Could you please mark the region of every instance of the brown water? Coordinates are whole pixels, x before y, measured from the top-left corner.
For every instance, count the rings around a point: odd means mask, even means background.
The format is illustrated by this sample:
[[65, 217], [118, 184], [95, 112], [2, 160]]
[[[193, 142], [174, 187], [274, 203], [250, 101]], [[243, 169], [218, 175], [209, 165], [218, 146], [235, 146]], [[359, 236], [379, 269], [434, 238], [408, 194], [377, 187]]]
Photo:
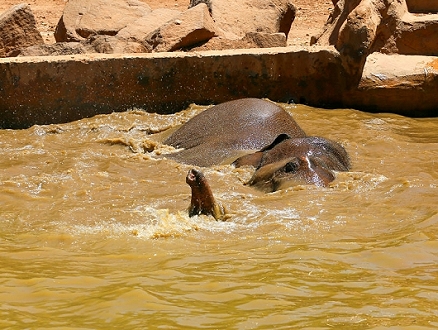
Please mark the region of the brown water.
[[222, 166], [204, 170], [218, 199], [233, 213], [229, 222], [217, 222], [207, 216], [188, 218], [186, 211], [190, 198], [190, 189], [185, 183], [185, 176], [190, 167], [157, 157], [171, 149], [158, 144], [148, 135], [176, 125], [200, 111], [198, 107], [170, 116], [161, 116], [138, 111], [105, 115], [61, 125], [36, 126], [26, 130], [0, 130], [0, 328], [145, 329], [432, 329], [438, 328], [438, 172], [438, 119], [413, 119], [392, 115], [373, 115], [350, 110], [323, 110], [299, 106], [287, 106], [307, 134], [323, 136], [342, 142], [351, 156], [354, 171], [340, 174], [330, 188], [303, 186], [265, 195], [242, 184], [252, 175], [249, 171]]

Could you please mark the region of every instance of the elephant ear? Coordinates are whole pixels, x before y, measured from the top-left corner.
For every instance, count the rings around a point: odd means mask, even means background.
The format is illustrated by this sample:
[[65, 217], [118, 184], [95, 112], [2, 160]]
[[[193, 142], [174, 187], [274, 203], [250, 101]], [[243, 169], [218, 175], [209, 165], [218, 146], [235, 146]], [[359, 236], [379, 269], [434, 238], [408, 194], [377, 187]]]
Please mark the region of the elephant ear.
[[261, 162], [262, 157], [264, 152], [258, 151], [257, 152], [250, 154], [245, 155], [240, 157], [233, 162], [232, 165], [238, 168], [238, 167], [247, 166], [252, 166], [257, 168]]
[[278, 135], [272, 143], [265, 147], [264, 147], [259, 151], [240, 157], [233, 162], [232, 165], [236, 167], [248, 166], [252, 166], [257, 168], [260, 166], [262, 159], [264, 151], [270, 150], [280, 143], [288, 139], [291, 139], [289, 135], [283, 133], [283, 134]]
[[269, 145], [265, 147], [260, 150], [262, 152], [269, 150], [273, 148], [277, 145], [281, 143], [286, 140], [290, 139], [291, 137], [287, 134], [283, 133], [279, 135], [278, 135], [273, 142]]

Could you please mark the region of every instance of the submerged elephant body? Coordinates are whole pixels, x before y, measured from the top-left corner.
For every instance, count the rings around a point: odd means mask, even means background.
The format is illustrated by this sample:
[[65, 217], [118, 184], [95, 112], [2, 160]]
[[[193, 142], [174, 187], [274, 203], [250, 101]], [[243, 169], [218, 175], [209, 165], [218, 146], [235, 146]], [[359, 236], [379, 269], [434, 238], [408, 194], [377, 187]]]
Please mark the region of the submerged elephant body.
[[168, 156], [173, 159], [184, 163], [203, 167], [220, 164], [232, 164], [237, 167], [247, 165], [255, 167], [255, 172], [248, 184], [264, 191], [271, 192], [295, 184], [314, 184], [320, 186], [327, 186], [335, 177], [333, 171], [346, 171], [350, 168], [348, 155], [345, 150], [340, 144], [321, 137], [308, 137], [291, 116], [282, 108], [271, 102], [259, 99], [241, 99], [224, 103], [211, 107], [193, 118], [183, 125], [167, 139], [163, 143], [184, 149]]
[[258, 99], [239, 99], [214, 106], [197, 115], [182, 126], [167, 139], [164, 143], [183, 150], [169, 157], [184, 163], [205, 167], [221, 164], [229, 164], [242, 155], [260, 150], [271, 144], [280, 134], [286, 134], [291, 137], [302, 137], [306, 136], [304, 132], [288, 113], [274, 103]]

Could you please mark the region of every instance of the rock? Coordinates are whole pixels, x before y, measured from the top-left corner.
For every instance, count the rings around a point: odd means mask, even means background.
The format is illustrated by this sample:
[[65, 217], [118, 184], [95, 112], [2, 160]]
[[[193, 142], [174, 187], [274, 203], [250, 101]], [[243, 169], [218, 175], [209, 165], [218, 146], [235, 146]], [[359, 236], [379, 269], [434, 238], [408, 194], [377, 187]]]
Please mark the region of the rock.
[[118, 32], [116, 36], [119, 38], [138, 42], [143, 44], [146, 48], [150, 46], [145, 40], [148, 35], [152, 32], [156, 30], [169, 21], [177, 17], [181, 12], [177, 10], [166, 9], [164, 8], [154, 10], [148, 14], [139, 18]]
[[0, 57], [10, 57], [18, 55], [21, 48], [25, 48], [30, 46], [44, 44], [43, 39], [36, 27], [36, 23], [35, 18], [30, 8], [27, 4], [20, 4], [10, 8], [10, 9], [0, 15]]
[[149, 44], [152, 50], [156, 52], [161, 52], [172, 51], [183, 48], [192, 46], [199, 43], [204, 42], [215, 36], [216, 27], [214, 22], [209, 13], [207, 5], [203, 3], [189, 9], [151, 33], [146, 37], [145, 42]]
[[429, 55], [438, 55], [438, 15], [414, 15], [408, 12], [405, 0], [396, 0], [392, 1], [382, 0], [339, 0], [320, 35], [312, 37], [311, 43], [324, 46], [333, 45], [343, 56], [347, 71], [353, 75], [361, 71], [368, 55], [374, 52], [380, 52], [388, 54]]
[[78, 42], [62, 42], [58, 43], [45, 45], [38, 45], [25, 48], [21, 50], [18, 56], [44, 56], [65, 55], [69, 55], [84, 54], [88, 52], [84, 45]]
[[236, 49], [258, 48], [254, 43], [248, 42], [248, 40], [241, 39], [235, 40], [228, 39], [220, 36], [218, 36], [210, 39], [205, 43], [201, 45], [198, 45], [188, 50], [192, 52], [197, 51], [219, 50]]
[[200, 46], [191, 49], [190, 51], [220, 50], [231, 49], [263, 48], [280, 47], [285, 47], [287, 44], [286, 36], [282, 33], [272, 33], [274, 34], [255, 32], [250, 32], [245, 35], [242, 39], [236, 40], [232, 40], [221, 37], [215, 37], [211, 38], [208, 42]]
[[130, 41], [112, 36], [97, 35], [89, 38], [89, 39], [79, 42], [59, 42], [54, 44], [33, 46], [21, 50], [18, 56], [48, 56], [71, 55], [97, 53], [113, 54], [132, 53], [145, 53], [150, 52], [143, 45], [137, 42]]
[[388, 54], [393, 54], [393, 53], [409, 55], [438, 55], [438, 15], [414, 15], [409, 13], [405, 13], [399, 18], [395, 19], [393, 25], [396, 25], [396, 30], [392, 34], [390, 30], [382, 28], [379, 35], [372, 50]]
[[66, 5], [62, 16], [55, 30], [55, 39], [57, 42], [68, 41], [81, 41], [88, 38], [93, 35], [115, 35], [129, 24], [141, 17], [148, 14], [152, 11], [148, 5], [138, 0], [69, 0]]
[[282, 32], [287, 36], [290, 30], [293, 21], [295, 17], [296, 9], [290, 0], [235, 0], [231, 1], [225, 0], [191, 0], [190, 8], [200, 3], [205, 3], [208, 7], [211, 14], [215, 22], [222, 32], [223, 36], [229, 39], [241, 39], [249, 32], [254, 32], [275, 33]]
[[377, 11], [371, 0], [340, 0], [336, 2], [335, 7], [324, 27], [323, 32], [318, 36], [311, 37], [311, 44], [326, 45], [333, 45], [343, 55], [345, 66], [350, 74], [355, 75], [360, 73], [365, 62], [366, 57], [370, 52], [370, 47], [374, 41], [377, 32], [377, 28], [380, 24], [381, 19], [379, 10]]
[[151, 52], [140, 43], [119, 38], [115, 36], [106, 36], [100, 35], [98, 36], [92, 36], [89, 40], [85, 42], [87, 46], [88, 52], [93, 52], [109, 54], [136, 53], [146, 53]]
[[285, 33], [272, 33], [254, 32], [250, 32], [245, 35], [246, 36], [242, 39], [250, 41], [255, 44], [259, 48], [284, 47], [288, 46], [287, 45], [287, 39]]

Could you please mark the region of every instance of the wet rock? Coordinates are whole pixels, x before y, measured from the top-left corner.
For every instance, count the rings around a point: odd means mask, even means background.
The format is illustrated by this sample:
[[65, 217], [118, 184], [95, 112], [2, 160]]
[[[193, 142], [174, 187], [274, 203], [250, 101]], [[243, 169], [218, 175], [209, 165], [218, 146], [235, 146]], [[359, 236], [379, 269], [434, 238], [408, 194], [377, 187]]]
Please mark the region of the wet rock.
[[18, 56], [44, 56], [65, 55], [69, 55], [84, 54], [88, 52], [84, 45], [78, 42], [62, 42], [53, 44], [45, 45], [38, 45], [25, 48], [21, 50]]
[[187, 10], [149, 34], [144, 41], [150, 45], [151, 49], [156, 52], [161, 52], [172, 51], [192, 46], [196, 44], [204, 42], [215, 36], [216, 27], [214, 22], [209, 13], [207, 5], [203, 4], [200, 4]]
[[27, 4], [20, 4], [10, 8], [10, 9], [0, 15], [0, 57], [10, 57], [18, 55], [20, 49], [35, 45], [44, 44], [43, 39], [36, 27], [36, 23], [35, 18], [30, 8]]
[[295, 17], [296, 9], [291, 0], [235, 0], [231, 1], [225, 0], [191, 0], [190, 8], [200, 3], [205, 3], [208, 7], [211, 14], [215, 22], [220, 29], [224, 37], [231, 39], [241, 39], [249, 32], [254, 32], [275, 33], [282, 32], [287, 36]]
[[138, 42], [143, 44], [146, 48], [151, 47], [145, 40], [148, 35], [159, 28], [166, 23], [180, 15], [181, 11], [162, 8], [154, 10], [148, 14], [139, 18], [118, 32], [116, 36], [122, 39]]
[[150, 7], [143, 2], [136, 0], [69, 0], [66, 5], [62, 16], [55, 30], [55, 38], [57, 42], [70, 41], [81, 41], [88, 38], [93, 35], [115, 35], [122, 29], [134, 21], [143, 16], [148, 14], [152, 11]]

